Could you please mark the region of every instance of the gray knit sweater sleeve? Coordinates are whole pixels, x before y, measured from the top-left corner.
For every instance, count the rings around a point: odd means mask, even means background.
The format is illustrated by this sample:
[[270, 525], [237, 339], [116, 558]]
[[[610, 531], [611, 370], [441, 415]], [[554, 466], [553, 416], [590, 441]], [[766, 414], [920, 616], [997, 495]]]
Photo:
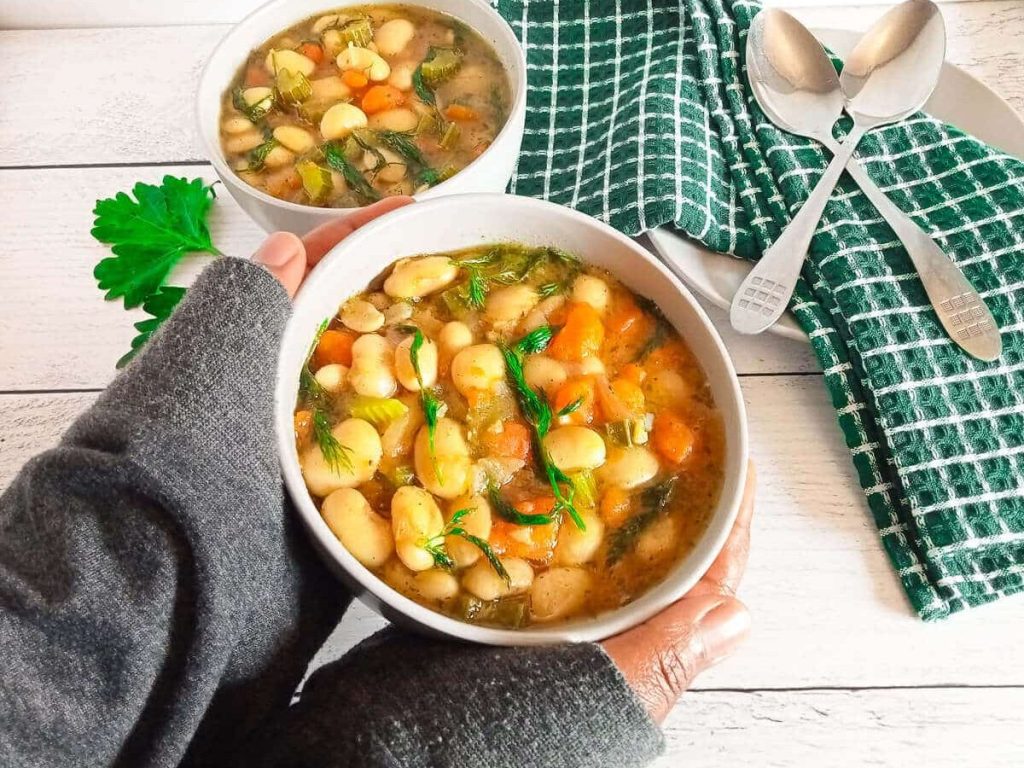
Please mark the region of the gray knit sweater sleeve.
[[0, 498], [0, 766], [346, 765], [371, 766], [482, 765], [644, 765], [660, 748], [660, 736], [608, 658], [594, 645], [541, 649], [486, 649], [384, 632], [313, 675], [296, 704], [288, 705], [309, 661], [351, 600], [315, 557], [283, 499], [272, 434], [272, 390], [278, 346], [290, 306], [274, 278], [246, 261], [222, 259], [207, 270], [144, 352], [68, 431], [59, 446], [31, 460]]

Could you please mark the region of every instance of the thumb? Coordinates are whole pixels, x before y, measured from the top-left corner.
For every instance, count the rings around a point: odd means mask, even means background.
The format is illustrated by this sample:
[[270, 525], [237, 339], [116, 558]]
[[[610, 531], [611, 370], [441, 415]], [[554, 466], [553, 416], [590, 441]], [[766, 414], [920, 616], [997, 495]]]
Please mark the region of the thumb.
[[306, 253], [302, 240], [294, 234], [287, 232], [276, 232], [269, 235], [256, 252], [253, 259], [264, 267], [279, 280], [290, 297], [294, 296], [305, 274], [306, 262]]
[[746, 607], [735, 598], [709, 594], [684, 598], [642, 625], [602, 642], [604, 649], [619, 668], [654, 720], [659, 723], [665, 718], [679, 697], [700, 673], [732, 653], [749, 631], [750, 617]]

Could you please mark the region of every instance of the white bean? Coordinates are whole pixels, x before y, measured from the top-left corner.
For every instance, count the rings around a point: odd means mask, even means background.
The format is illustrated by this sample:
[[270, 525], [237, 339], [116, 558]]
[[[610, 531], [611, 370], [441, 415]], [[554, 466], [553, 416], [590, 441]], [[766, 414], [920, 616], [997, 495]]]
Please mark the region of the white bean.
[[516, 324], [539, 302], [539, 296], [533, 288], [527, 285], [517, 284], [497, 289], [488, 295], [485, 306], [485, 318], [493, 325], [507, 326]]
[[315, 379], [322, 389], [331, 394], [341, 391], [344, 387], [350, 370], [342, 364], [333, 363], [322, 366], [316, 372], [314, 376]]
[[410, 320], [413, 314], [413, 309], [411, 305], [405, 302], [398, 302], [385, 308], [383, 312], [386, 326], [395, 325]]
[[655, 562], [662, 559], [677, 549], [679, 534], [679, 528], [676, 518], [669, 516], [663, 516], [648, 527], [637, 539], [634, 551], [640, 559], [649, 562]]
[[372, 333], [380, 329], [384, 324], [384, 315], [369, 302], [363, 299], [356, 298], [347, 301], [340, 310], [340, 319], [345, 326], [359, 333]]
[[461, 586], [482, 600], [489, 601], [512, 594], [519, 594], [529, 589], [534, 579], [533, 569], [527, 561], [519, 558], [505, 557], [499, 559], [510, 578], [510, 584], [506, 584], [486, 559], [481, 559], [464, 573]]
[[471, 329], [464, 323], [457, 321], [452, 321], [445, 324], [442, 328], [439, 335], [439, 342], [442, 349], [449, 357], [453, 357], [456, 353], [473, 344], [473, 335]]
[[692, 395], [692, 389], [678, 372], [670, 369], [663, 369], [654, 372], [645, 379], [643, 388], [649, 402], [656, 407], [674, 407], [686, 403]]
[[415, 258], [403, 259], [397, 262], [383, 285], [385, 293], [394, 298], [419, 298], [447, 287], [458, 276], [458, 269], [447, 256], [429, 256]]
[[237, 134], [227, 137], [224, 141], [224, 148], [227, 153], [240, 153], [247, 152], [262, 144], [264, 140], [262, 134], [254, 129], [245, 133]]
[[458, 594], [460, 587], [458, 580], [455, 576], [439, 568], [431, 568], [416, 574], [413, 580], [415, 590], [424, 599], [430, 601], [443, 601], [451, 599]]
[[605, 464], [601, 469], [598, 475], [602, 482], [628, 490], [639, 486], [650, 481], [659, 473], [659, 463], [655, 454], [644, 446], [632, 446], [630, 447], [616, 447], [611, 450]]
[[264, 159], [264, 166], [270, 169], [280, 168], [293, 163], [295, 159], [295, 154], [282, 146], [274, 146], [266, 155]]
[[321, 135], [327, 140], [333, 140], [347, 137], [352, 131], [367, 126], [367, 117], [360, 109], [348, 103], [339, 103], [331, 107], [326, 111], [321, 119], [320, 126]]
[[296, 153], [302, 153], [312, 149], [315, 143], [311, 134], [307, 131], [299, 127], [291, 125], [283, 125], [274, 129], [273, 136], [283, 147]]
[[383, 56], [394, 56], [401, 52], [415, 36], [415, 26], [408, 20], [401, 18], [397, 18], [386, 22], [379, 27], [375, 33], [374, 40], [378, 50]]
[[532, 355], [527, 358], [524, 367], [524, 376], [527, 383], [531, 388], [550, 393], [566, 381], [567, 377], [567, 372], [563, 362], [541, 355]]
[[505, 378], [505, 361], [500, 349], [492, 344], [480, 344], [467, 347], [456, 354], [451, 365], [451, 377], [454, 385], [465, 397], [475, 391], [488, 391]]
[[546, 298], [539, 303], [526, 317], [523, 322], [523, 331], [529, 333], [537, 328], [549, 323], [549, 317], [565, 303], [565, 296], [560, 294]]
[[246, 88], [242, 93], [243, 100], [249, 107], [257, 107], [263, 110], [268, 110], [273, 106], [274, 94], [272, 88], [261, 86]]
[[544, 446], [553, 464], [564, 472], [594, 469], [604, 464], [606, 457], [606, 449], [604, 441], [598, 433], [586, 427], [572, 425], [560, 427], [550, 432], [544, 439]]
[[418, 116], [410, 110], [403, 108], [396, 108], [376, 113], [369, 117], [369, 127], [378, 130], [388, 130], [400, 132], [406, 132], [413, 131], [417, 126], [419, 122]]
[[[598, 357], [592, 356], [585, 358], [571, 366], [571, 374], [577, 376], [600, 376], [605, 375], [606, 369], [604, 364]], [[569, 365], [566, 369], [570, 369]]]
[[[456, 511], [470, 510], [461, 520], [459, 524], [465, 531], [486, 541], [490, 536], [492, 525], [492, 514], [489, 502], [481, 494], [472, 496], [462, 496], [451, 501], [448, 506], [449, 510], [448, 521]], [[447, 551], [459, 568], [467, 567], [477, 562], [482, 555], [481, 550], [470, 542], [458, 536], [447, 536], [446, 541]]]
[[434, 438], [434, 453], [430, 452], [429, 431], [426, 426], [421, 428], [416, 438], [414, 448], [414, 464], [417, 476], [424, 487], [432, 493], [444, 499], [450, 499], [464, 494], [468, 488], [472, 477], [472, 468], [469, 452], [461, 426], [450, 418], [440, 418], [436, 426]]
[[416, 65], [409, 62], [405, 62], [391, 66], [393, 67], [388, 81], [390, 85], [403, 91], [409, 91], [412, 87], [412, 78]]
[[433, 556], [423, 547], [427, 542], [441, 532], [444, 526], [443, 518], [435, 500], [426, 490], [412, 486], [402, 486], [393, 495], [391, 503], [391, 523], [398, 556], [407, 567], [414, 571], [424, 571], [434, 566]]
[[610, 298], [610, 291], [605, 281], [599, 278], [584, 274], [577, 277], [573, 284], [572, 291], [572, 298], [573, 302], [587, 303], [600, 313], [604, 313], [607, 308]]
[[394, 354], [392, 344], [382, 337], [371, 333], [359, 337], [352, 345], [352, 364], [349, 374], [349, 382], [358, 394], [376, 397], [390, 397], [397, 391], [397, 384], [393, 370]]
[[344, 458], [332, 465], [325, 459], [319, 445], [315, 443], [300, 455], [300, 464], [306, 484], [311, 493], [317, 496], [325, 497], [340, 488], [354, 488], [371, 479], [379, 465], [382, 454], [381, 440], [375, 428], [365, 420], [350, 418], [335, 426], [330, 432], [343, 448], [343, 455], [349, 459], [347, 463]]
[[567, 617], [577, 612], [584, 606], [591, 584], [591, 574], [582, 568], [568, 567], [555, 567], [538, 575], [531, 588], [531, 617], [538, 622], [550, 621]]
[[268, 71], [275, 75], [282, 70], [286, 70], [291, 73], [300, 73], [306, 77], [312, 74], [316, 67], [316, 63], [311, 59], [293, 50], [277, 50], [271, 49], [265, 60], [265, 66]]
[[370, 568], [375, 568], [384, 564], [390, 556], [394, 547], [390, 522], [374, 512], [365, 498], [359, 491], [352, 488], [342, 488], [325, 497], [321, 509], [321, 514], [330, 529], [352, 555], [361, 563]]
[[339, 14], [327, 14], [317, 19], [312, 26], [312, 31], [316, 34], [320, 34], [329, 28], [337, 25], [339, 21]]
[[348, 98], [351, 94], [351, 90], [343, 81], [340, 76], [330, 76], [316, 79], [310, 81], [311, 89], [311, 99], [320, 102], [336, 102]]
[[415, 585], [415, 579], [416, 573], [407, 568], [397, 556], [387, 561], [382, 570], [382, 574], [384, 581], [401, 594], [414, 598], [418, 597], [419, 593]]
[[388, 79], [391, 70], [389, 64], [377, 53], [369, 49], [356, 46], [350, 46], [340, 51], [336, 58], [336, 63], [339, 70], [357, 70], [363, 72], [371, 81], [380, 82]]
[[585, 525], [585, 530], [580, 530], [574, 522], [567, 519], [560, 529], [554, 556], [554, 561], [561, 565], [579, 565], [590, 561], [596, 554], [602, 542], [604, 534], [604, 523], [594, 512], [587, 510], [578, 510]]
[[[395, 370], [397, 378], [406, 389], [413, 392], [420, 392], [420, 387], [411, 358], [411, 347], [415, 336], [408, 336], [399, 343], [395, 351]], [[431, 387], [437, 382], [438, 362], [438, 355], [437, 346], [430, 339], [425, 339], [422, 345], [417, 352], [417, 359], [424, 386]]]
[[224, 133], [231, 134], [238, 134], [247, 132], [253, 128], [253, 124], [245, 116], [234, 116], [225, 119], [221, 125], [221, 129]]

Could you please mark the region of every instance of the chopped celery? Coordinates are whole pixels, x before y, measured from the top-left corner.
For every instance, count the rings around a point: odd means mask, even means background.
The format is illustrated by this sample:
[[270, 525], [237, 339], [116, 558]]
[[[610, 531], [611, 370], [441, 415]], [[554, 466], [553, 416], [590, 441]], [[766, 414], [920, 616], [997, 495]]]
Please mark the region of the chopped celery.
[[517, 595], [486, 602], [467, 594], [463, 593], [459, 597], [455, 606], [456, 615], [469, 622], [493, 625], [508, 628], [518, 628], [527, 623], [529, 603], [527, 595]]
[[575, 500], [585, 507], [592, 508], [596, 506], [598, 493], [595, 477], [590, 470], [584, 470], [570, 474], [570, 478], [575, 494]]
[[392, 398], [383, 398], [359, 395], [353, 398], [349, 405], [349, 412], [352, 417], [362, 419], [371, 423], [378, 427], [382, 427], [408, 412], [408, 408], [402, 401]]
[[626, 447], [646, 444], [648, 440], [648, 433], [643, 419], [631, 419], [606, 424], [606, 434], [612, 442]]
[[448, 123], [439, 141], [439, 145], [442, 149], [449, 150], [453, 149], [459, 140], [461, 132], [457, 124], [453, 123]]
[[302, 182], [304, 190], [312, 202], [320, 202], [330, 194], [333, 188], [332, 177], [330, 171], [309, 160], [297, 163], [296, 168]]
[[415, 472], [411, 466], [402, 464], [392, 467], [390, 471], [382, 472], [389, 483], [396, 488], [413, 484], [415, 480]]
[[347, 22], [340, 28], [341, 41], [347, 46], [349, 43], [359, 47], [366, 47], [373, 39], [373, 31], [371, 23], [369, 19], [365, 17], [361, 17]]
[[309, 98], [312, 93], [312, 87], [309, 81], [302, 72], [283, 69], [277, 69], [275, 81], [278, 92], [282, 101], [293, 104], [298, 104]]
[[435, 48], [430, 51], [426, 60], [422, 61], [421, 68], [422, 76], [425, 83], [432, 88], [442, 83], [450, 78], [458, 71], [461, 66], [463, 56], [460, 50], [450, 48]]

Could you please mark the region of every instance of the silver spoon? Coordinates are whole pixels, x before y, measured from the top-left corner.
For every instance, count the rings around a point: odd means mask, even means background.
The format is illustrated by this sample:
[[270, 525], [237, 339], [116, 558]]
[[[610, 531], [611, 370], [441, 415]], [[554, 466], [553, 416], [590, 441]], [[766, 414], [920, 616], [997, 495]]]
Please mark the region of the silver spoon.
[[[986, 306], [961, 273], [933, 240], [883, 194], [851, 156], [853, 145], [867, 129], [908, 116], [920, 108], [933, 90], [944, 57], [945, 37], [940, 14], [928, 0], [912, 0], [890, 11], [866, 34], [846, 63], [842, 84], [851, 98], [848, 108], [857, 123], [849, 138], [841, 145], [830, 134], [846, 103], [839, 77], [816, 39], [792, 16], [774, 9], [762, 11], [755, 19], [747, 40], [747, 67], [755, 98], [772, 121], [788, 132], [813, 138], [827, 147], [835, 156], [824, 177], [789, 227], [769, 250], [744, 282], [734, 300], [730, 317], [735, 328], [753, 334], [771, 325], [785, 309], [822, 210], [841, 171], [841, 161], [906, 247], [943, 325], [954, 340], [973, 356], [989, 361], [999, 356], [1001, 345], [998, 331]], [[813, 215], [808, 230], [790, 234], [799, 217]], [[820, 200], [813, 198], [832, 177]], [[761, 267], [773, 252], [767, 267]]]

